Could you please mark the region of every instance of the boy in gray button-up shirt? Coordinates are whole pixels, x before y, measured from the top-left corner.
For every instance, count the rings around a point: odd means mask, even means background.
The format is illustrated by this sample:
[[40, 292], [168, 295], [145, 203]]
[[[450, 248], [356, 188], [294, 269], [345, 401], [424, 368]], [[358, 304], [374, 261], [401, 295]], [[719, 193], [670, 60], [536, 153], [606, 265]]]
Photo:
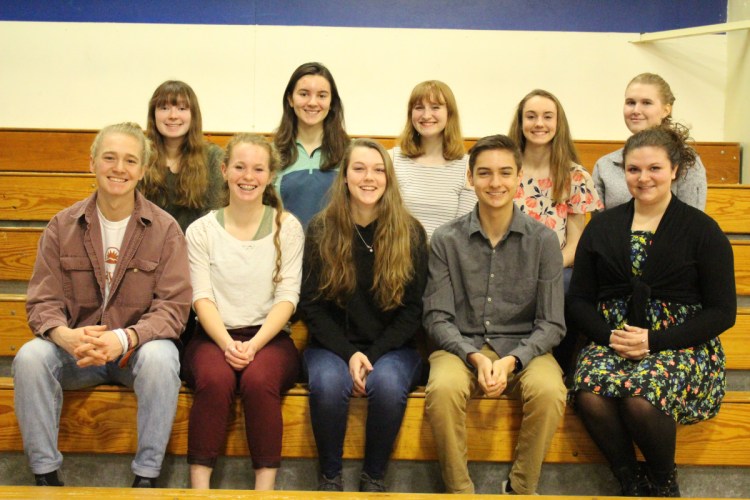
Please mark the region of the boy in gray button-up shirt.
[[439, 349], [430, 356], [430, 376], [426, 391], [426, 409], [432, 425], [446, 489], [453, 493], [475, 493], [467, 466], [466, 406], [471, 395], [479, 389], [487, 396], [495, 397], [504, 394], [523, 400], [523, 415], [514, 462], [508, 480], [503, 483], [503, 491], [534, 495], [538, 483], [542, 462], [564, 410], [565, 390], [560, 369], [550, 352], [561, 340], [565, 333], [561, 252], [555, 233], [518, 210], [512, 202], [520, 181], [521, 155], [511, 139], [498, 135], [480, 139], [470, 153], [468, 178], [477, 195], [478, 203], [474, 211], [438, 228], [432, 236], [428, 283], [424, 298], [424, 326]]

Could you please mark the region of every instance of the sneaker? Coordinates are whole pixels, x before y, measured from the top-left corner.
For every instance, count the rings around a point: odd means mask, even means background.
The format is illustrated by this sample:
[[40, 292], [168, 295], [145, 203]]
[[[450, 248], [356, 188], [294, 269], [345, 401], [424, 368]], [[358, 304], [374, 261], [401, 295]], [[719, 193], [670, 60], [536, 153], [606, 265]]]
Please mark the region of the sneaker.
[[362, 472], [360, 476], [359, 491], [362, 492], [371, 492], [375, 493], [380, 492], [387, 492], [387, 490], [383, 479], [375, 479], [368, 475], [366, 472]]
[[506, 495], [514, 495], [515, 493], [512, 488], [509, 479], [508, 479], [504, 481], [503, 482], [501, 488], [501, 494]]
[[327, 478], [325, 475], [321, 474], [317, 490], [320, 491], [343, 492], [343, 482], [341, 474], [339, 474], [332, 478]]
[[65, 485], [58, 477], [57, 471], [53, 471], [45, 474], [35, 474], [35, 482], [36, 486], [46, 486], [61, 487]]
[[133, 483], [131, 487], [134, 488], [156, 488], [156, 478], [149, 478], [136, 475]]

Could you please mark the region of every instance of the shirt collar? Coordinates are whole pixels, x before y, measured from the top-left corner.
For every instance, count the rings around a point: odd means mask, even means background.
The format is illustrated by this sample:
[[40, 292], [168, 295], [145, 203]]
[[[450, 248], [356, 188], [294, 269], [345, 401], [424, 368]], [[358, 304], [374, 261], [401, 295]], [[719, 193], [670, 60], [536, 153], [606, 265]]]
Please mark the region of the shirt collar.
[[320, 153], [322, 149], [322, 144], [313, 150], [313, 152], [309, 155], [304, 147], [300, 142], [295, 140], [295, 143], [297, 147], [298, 151], [298, 153], [306, 155], [304, 156], [306, 157], [313, 158], [315, 155]]
[[[144, 226], [150, 226], [153, 219], [154, 214], [151, 206], [140, 192], [136, 189], [135, 193], [135, 201], [133, 213], [131, 215]], [[94, 192], [85, 202], [80, 204], [77, 208], [71, 215], [72, 218], [90, 224], [94, 219], [96, 212], [96, 206], [97, 192]]]
[[[512, 217], [508, 232], [505, 236], [511, 232], [515, 232], [524, 235], [530, 234], [530, 229], [529, 224], [534, 220], [521, 212], [519, 208], [514, 203]], [[478, 232], [485, 239], [489, 240], [483, 230], [480, 222], [478, 208], [479, 204], [477, 203], [470, 214], [468, 229], [469, 237]]]

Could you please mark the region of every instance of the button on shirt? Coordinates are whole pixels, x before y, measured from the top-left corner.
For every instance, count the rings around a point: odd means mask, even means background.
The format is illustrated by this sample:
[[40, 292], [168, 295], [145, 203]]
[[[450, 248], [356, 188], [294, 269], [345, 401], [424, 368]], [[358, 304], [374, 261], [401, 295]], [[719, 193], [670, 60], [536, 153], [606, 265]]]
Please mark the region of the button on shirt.
[[560, 342], [565, 333], [562, 269], [562, 256], [556, 234], [515, 207], [508, 232], [494, 248], [481, 228], [477, 206], [473, 211], [438, 228], [432, 236], [429, 264], [429, 278], [424, 298], [424, 325], [430, 336], [440, 348], [457, 355], [466, 362], [469, 354], [479, 351], [485, 342], [500, 356], [514, 355], [526, 366], [534, 357], [547, 353]]

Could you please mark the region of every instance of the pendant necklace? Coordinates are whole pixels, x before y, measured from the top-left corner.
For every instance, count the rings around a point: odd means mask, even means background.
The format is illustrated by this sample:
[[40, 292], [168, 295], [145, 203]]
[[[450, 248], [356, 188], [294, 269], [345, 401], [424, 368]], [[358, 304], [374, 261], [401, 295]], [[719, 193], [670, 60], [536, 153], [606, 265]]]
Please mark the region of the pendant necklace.
[[355, 222], [354, 228], [355, 226], [355, 230], [357, 233], [362, 242], [369, 251], [371, 253], [373, 253], [374, 242], [373, 241], [373, 245], [368, 245], [367, 243], [361, 234]]

